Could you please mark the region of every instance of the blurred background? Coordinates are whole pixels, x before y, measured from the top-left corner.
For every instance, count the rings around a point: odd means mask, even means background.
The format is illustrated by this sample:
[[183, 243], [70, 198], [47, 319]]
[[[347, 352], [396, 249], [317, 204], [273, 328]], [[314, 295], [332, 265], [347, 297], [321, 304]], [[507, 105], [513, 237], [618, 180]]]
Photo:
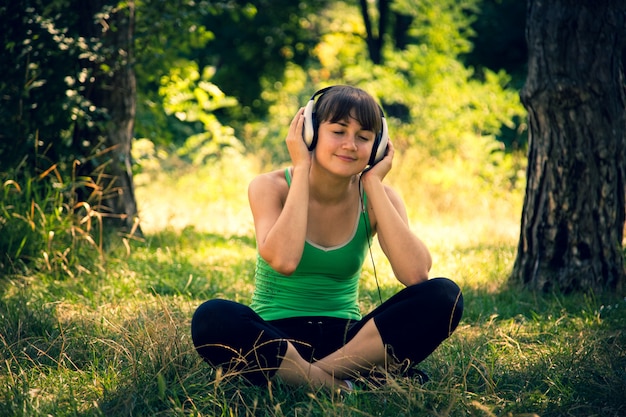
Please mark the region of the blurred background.
[[[16, 190], [5, 184], [34, 184], [33, 190], [63, 200], [66, 212], [78, 211], [93, 226], [138, 235], [168, 228], [195, 227], [202, 231], [241, 235], [253, 232], [246, 197], [247, 182], [258, 173], [290, 163], [283, 140], [293, 115], [317, 89], [334, 84], [352, 84], [370, 92], [384, 108], [397, 154], [388, 182], [402, 193], [416, 228], [451, 238], [472, 239], [480, 234], [513, 242], [518, 233], [525, 179], [527, 139], [526, 113], [518, 97], [526, 75], [525, 2], [511, 0], [269, 1], [142, 0], [114, 1], [35, 0], [14, 2], [0, 7], [4, 30], [0, 86], [0, 164], [6, 197]], [[38, 252], [23, 241], [3, 242], [8, 253]], [[30, 229], [28, 222], [17, 226], [16, 235]], [[461, 224], [471, 232], [455, 233]]]

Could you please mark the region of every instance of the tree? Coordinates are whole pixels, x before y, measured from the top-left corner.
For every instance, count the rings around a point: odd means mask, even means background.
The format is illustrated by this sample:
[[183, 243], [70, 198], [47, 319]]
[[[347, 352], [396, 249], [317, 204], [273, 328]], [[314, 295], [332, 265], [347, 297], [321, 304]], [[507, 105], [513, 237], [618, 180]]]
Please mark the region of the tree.
[[528, 0], [526, 36], [529, 52], [528, 77], [520, 95], [529, 115], [529, 146], [526, 193], [523, 207], [519, 245], [511, 279], [532, 289], [565, 291], [619, 289], [624, 280], [624, 268], [622, 243], [625, 211], [626, 103], [622, 57], [625, 45], [626, 23], [626, 2], [607, 0], [556, 0], [550, 1]]
[[79, 1], [79, 14], [78, 35], [90, 39], [97, 39], [102, 52], [97, 55], [88, 55], [83, 58], [83, 67], [91, 74], [83, 96], [104, 113], [103, 123], [81, 128], [78, 124], [74, 130], [74, 139], [81, 141], [87, 141], [105, 149], [107, 161], [101, 165], [98, 158], [90, 159], [88, 171], [100, 170], [103, 174], [101, 178], [103, 191], [100, 210], [107, 220], [119, 229], [141, 233], [137, 220], [137, 206], [135, 198], [131, 162], [131, 150], [136, 102], [136, 84], [133, 63], [134, 0], [122, 2], [107, 0], [95, 0], [87, 2]]

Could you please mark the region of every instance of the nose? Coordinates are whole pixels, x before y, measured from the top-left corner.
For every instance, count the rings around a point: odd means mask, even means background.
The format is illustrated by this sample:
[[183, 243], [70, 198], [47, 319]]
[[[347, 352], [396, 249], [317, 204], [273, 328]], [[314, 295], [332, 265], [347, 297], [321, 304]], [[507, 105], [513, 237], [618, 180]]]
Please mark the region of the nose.
[[356, 135], [347, 135], [346, 134], [345, 139], [343, 142], [343, 147], [346, 149], [357, 150], [357, 139]]

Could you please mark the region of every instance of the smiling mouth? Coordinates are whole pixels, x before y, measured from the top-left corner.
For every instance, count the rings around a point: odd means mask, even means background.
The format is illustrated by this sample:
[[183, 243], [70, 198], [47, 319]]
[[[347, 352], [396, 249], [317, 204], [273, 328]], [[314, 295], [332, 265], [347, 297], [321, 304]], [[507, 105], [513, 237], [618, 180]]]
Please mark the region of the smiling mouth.
[[336, 157], [342, 160], [350, 162], [353, 162], [357, 160], [357, 158], [349, 156], [343, 155], [336, 155]]

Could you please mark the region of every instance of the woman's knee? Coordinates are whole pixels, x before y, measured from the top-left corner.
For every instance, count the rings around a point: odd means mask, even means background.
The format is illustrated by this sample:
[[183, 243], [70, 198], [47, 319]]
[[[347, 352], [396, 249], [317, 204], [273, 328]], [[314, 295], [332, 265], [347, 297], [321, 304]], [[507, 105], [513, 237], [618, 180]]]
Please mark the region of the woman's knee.
[[232, 349], [227, 347], [239, 342], [239, 334], [238, 330], [242, 327], [243, 318], [246, 316], [248, 307], [244, 305], [226, 300], [218, 299], [214, 299], [205, 302], [198, 307], [193, 315], [191, 323], [191, 332], [192, 340], [197, 351], [204, 359], [212, 363], [218, 363], [227, 359], [234, 354]]
[[258, 371], [264, 374], [271, 374], [278, 366], [286, 348], [286, 341], [277, 331], [265, 322], [248, 306], [228, 300], [214, 299], [205, 302], [197, 308], [192, 318], [191, 327], [192, 339], [196, 350], [204, 360], [214, 366], [225, 366], [230, 370], [246, 370], [246, 377], [254, 378], [254, 374]]
[[455, 304], [462, 300], [462, 292], [459, 286], [455, 282], [448, 278], [444, 277], [437, 277], [416, 285], [409, 287], [417, 292], [424, 292], [428, 294], [427, 296], [436, 298], [438, 302], [443, 302], [447, 304]]
[[437, 287], [436, 292], [442, 300], [452, 306], [457, 306], [460, 302], [460, 308], [462, 308], [462, 304], [463, 298], [462, 292], [460, 288], [455, 282], [448, 278], [442, 277], [430, 279], [433, 285]]
[[434, 314], [439, 311], [444, 317], [445, 315], [448, 325], [449, 334], [456, 328], [462, 317], [464, 308], [463, 294], [460, 288], [455, 282], [448, 278], [442, 277], [433, 278], [423, 283], [407, 288], [409, 291], [413, 291], [414, 296], [420, 298], [418, 305], [424, 306], [424, 301], [428, 300], [426, 304], [430, 314]]
[[233, 311], [240, 309], [238, 304], [227, 300], [217, 299], [213, 299], [205, 302], [199, 306], [193, 314], [191, 324], [192, 338], [194, 341], [206, 338], [212, 334], [221, 332], [228, 324], [229, 318], [234, 317]]
[[442, 287], [442, 302], [445, 302], [450, 312], [449, 333], [450, 334], [456, 329], [463, 315], [464, 305], [463, 295], [459, 286], [451, 280], [447, 278], [437, 278], [438, 282]]

